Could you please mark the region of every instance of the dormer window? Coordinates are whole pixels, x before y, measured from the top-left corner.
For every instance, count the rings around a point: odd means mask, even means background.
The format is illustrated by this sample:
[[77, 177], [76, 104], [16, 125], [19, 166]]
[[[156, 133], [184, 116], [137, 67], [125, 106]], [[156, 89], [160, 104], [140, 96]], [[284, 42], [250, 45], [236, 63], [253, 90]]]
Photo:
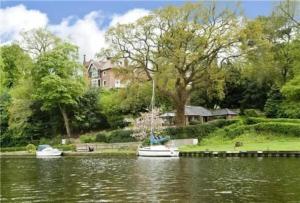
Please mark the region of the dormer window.
[[97, 78], [98, 76], [98, 72], [96, 68], [92, 68], [91, 71], [91, 77], [93, 78]]

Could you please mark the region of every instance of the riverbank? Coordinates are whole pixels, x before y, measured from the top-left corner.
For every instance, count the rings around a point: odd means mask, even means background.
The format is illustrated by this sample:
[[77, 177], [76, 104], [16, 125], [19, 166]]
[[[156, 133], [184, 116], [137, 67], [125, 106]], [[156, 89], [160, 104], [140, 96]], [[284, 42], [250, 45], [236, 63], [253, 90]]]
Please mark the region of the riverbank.
[[[83, 152], [69, 151], [65, 151], [63, 152], [63, 156], [134, 156], [136, 155], [136, 151], [132, 150], [124, 150], [114, 149], [116, 150], [109, 149], [111, 150], [106, 150], [90, 152]], [[36, 154], [34, 153], [30, 153], [26, 151], [13, 151], [8, 152], [2, 152], [0, 153], [0, 157], [5, 156], [36, 156]]]
[[227, 137], [222, 134], [214, 134], [202, 140], [199, 145], [189, 145], [181, 147], [180, 151], [184, 152], [197, 151], [300, 151], [300, 138], [296, 137], [280, 135], [264, 134], [250, 133], [246, 133], [234, 138]]

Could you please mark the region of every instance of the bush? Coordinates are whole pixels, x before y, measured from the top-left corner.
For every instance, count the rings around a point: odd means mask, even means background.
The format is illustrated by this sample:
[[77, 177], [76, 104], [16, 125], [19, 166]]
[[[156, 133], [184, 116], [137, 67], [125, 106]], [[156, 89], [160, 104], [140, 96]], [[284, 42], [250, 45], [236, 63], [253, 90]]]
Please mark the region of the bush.
[[279, 118], [273, 119], [265, 118], [249, 117], [248, 117], [244, 119], [244, 123], [249, 125], [250, 124], [255, 124], [265, 122], [271, 122], [275, 123], [273, 122], [284, 123], [293, 123], [298, 124], [296, 123], [300, 124], [300, 119], [295, 119]]
[[217, 120], [202, 124], [195, 125], [183, 127], [180, 127], [166, 128], [164, 131], [166, 135], [170, 135], [171, 137], [171, 139], [177, 139], [194, 138], [198, 138], [199, 141], [204, 137], [219, 128], [221, 128], [225, 126], [230, 125], [237, 122], [237, 120], [231, 120], [219, 119], [221, 120]]
[[26, 151], [30, 153], [34, 153], [36, 150], [36, 146], [32, 144], [28, 144], [26, 147]]
[[83, 143], [91, 143], [96, 141], [96, 136], [94, 135], [81, 135], [80, 137], [80, 141]]
[[231, 138], [237, 137], [238, 136], [246, 132], [247, 130], [248, 132], [251, 128], [251, 126], [239, 125], [241, 126], [234, 126], [225, 128], [224, 130], [226, 134], [226, 136], [230, 137]]
[[281, 123], [271, 122], [267, 122], [265, 123], [260, 123], [253, 125], [253, 128], [258, 132], [267, 132], [277, 134], [295, 136], [299, 136], [300, 138], [300, 126], [299, 124], [291, 123]]
[[49, 138], [41, 138], [38, 142], [38, 144], [42, 145], [41, 144], [57, 145], [61, 144], [62, 138], [61, 136], [55, 136], [57, 137]]
[[132, 135], [133, 131], [131, 130], [114, 130], [116, 131], [112, 131], [109, 136], [105, 137], [107, 138], [106, 142], [110, 143], [125, 142], [132, 142], [136, 141], [134, 137], [132, 137]]
[[69, 145], [56, 145], [55, 148], [57, 148], [63, 151], [75, 151], [76, 150], [76, 146], [72, 144], [67, 144]]
[[243, 111], [243, 115], [247, 116], [248, 117], [259, 117], [264, 116], [262, 112], [260, 110], [254, 109], [246, 109]]
[[26, 151], [26, 147], [22, 146], [24, 147], [2, 147], [0, 148], [1, 152], [6, 152], [21, 151]]
[[105, 133], [98, 133], [96, 136], [95, 141], [98, 142], [107, 142], [107, 138]]

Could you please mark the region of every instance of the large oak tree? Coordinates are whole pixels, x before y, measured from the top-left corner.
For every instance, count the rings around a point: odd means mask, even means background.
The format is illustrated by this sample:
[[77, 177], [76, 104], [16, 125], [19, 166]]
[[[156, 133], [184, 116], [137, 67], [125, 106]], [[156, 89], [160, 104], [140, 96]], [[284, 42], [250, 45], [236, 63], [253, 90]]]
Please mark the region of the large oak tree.
[[111, 44], [110, 49], [107, 53], [116, 60], [127, 59], [129, 62], [128, 68], [132, 68], [136, 72], [143, 70], [148, 80], [155, 80], [157, 89], [171, 98], [176, 109], [176, 125], [185, 125], [184, 109], [191, 93], [195, 86], [202, 81], [204, 76], [209, 68], [220, 65], [220, 62], [236, 54], [236, 48], [239, 43], [239, 38], [238, 34], [241, 27], [241, 19], [238, 19], [233, 11], [217, 8], [215, 4], [193, 4], [189, 3], [181, 7], [176, 7], [172, 6], [157, 10], [145, 17], [132, 24], [119, 25], [109, 30], [107, 37]]

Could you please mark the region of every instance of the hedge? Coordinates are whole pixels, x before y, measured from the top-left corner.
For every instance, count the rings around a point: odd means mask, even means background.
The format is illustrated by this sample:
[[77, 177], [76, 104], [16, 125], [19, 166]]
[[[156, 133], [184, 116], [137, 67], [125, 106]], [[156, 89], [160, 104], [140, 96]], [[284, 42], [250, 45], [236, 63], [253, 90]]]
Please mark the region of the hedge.
[[171, 136], [171, 139], [177, 139], [194, 138], [198, 138], [200, 142], [201, 139], [217, 129], [226, 126], [230, 125], [237, 122], [237, 120], [231, 120], [219, 119], [221, 120], [217, 120], [202, 124], [195, 125], [183, 127], [178, 127], [168, 128], [164, 130], [164, 133]]
[[296, 123], [290, 123], [270, 122], [260, 122], [262, 123], [258, 123], [250, 125], [243, 125], [231, 127], [231, 125], [223, 130], [225, 131], [227, 136], [231, 137], [235, 137], [247, 132], [252, 131], [254, 131], [258, 133], [266, 132], [267, 133], [271, 133], [279, 135], [299, 136], [300, 138], [300, 125]]
[[295, 123], [285, 123], [271, 122], [268, 122], [264, 123], [260, 123], [253, 125], [254, 130], [258, 132], [266, 132], [279, 134], [283, 135], [298, 136], [300, 137], [300, 125]]
[[296, 123], [300, 124], [300, 119], [294, 119], [280, 118], [272, 119], [264, 118], [248, 117], [244, 119], [244, 123], [247, 124], [255, 124], [265, 122], [271, 122], [275, 123], [273, 122], [284, 123]]
[[81, 135], [80, 137], [80, 141], [83, 143], [92, 143], [96, 141], [96, 136], [94, 135]]
[[56, 145], [53, 147], [63, 151], [75, 151], [76, 150], [76, 146], [72, 144], [67, 144], [69, 145]]
[[109, 135], [109, 136], [106, 137], [106, 142], [109, 143], [126, 142], [133, 142], [137, 140], [133, 137], [132, 138], [133, 131], [131, 130], [114, 130], [116, 131], [112, 131]]
[[129, 142], [135, 142], [136, 140], [133, 136], [132, 138], [133, 131], [131, 130], [125, 130], [119, 129], [121, 130], [116, 130], [109, 132], [101, 132], [97, 134], [96, 133], [96, 137], [95, 141], [98, 142], [114, 143]]
[[26, 146], [21, 146], [23, 147], [1, 147], [0, 150], [2, 152], [6, 152], [21, 151], [26, 151]]

